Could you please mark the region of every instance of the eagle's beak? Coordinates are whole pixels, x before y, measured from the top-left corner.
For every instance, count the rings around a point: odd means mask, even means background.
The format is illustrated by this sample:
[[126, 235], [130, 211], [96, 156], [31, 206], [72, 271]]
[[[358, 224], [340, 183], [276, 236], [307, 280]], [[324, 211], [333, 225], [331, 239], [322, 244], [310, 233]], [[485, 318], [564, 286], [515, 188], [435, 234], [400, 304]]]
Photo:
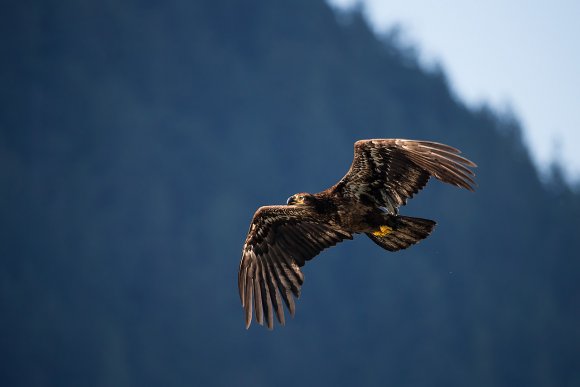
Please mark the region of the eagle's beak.
[[287, 205], [291, 205], [296, 203], [295, 197], [293, 196], [292, 196], [288, 198], [287, 201]]

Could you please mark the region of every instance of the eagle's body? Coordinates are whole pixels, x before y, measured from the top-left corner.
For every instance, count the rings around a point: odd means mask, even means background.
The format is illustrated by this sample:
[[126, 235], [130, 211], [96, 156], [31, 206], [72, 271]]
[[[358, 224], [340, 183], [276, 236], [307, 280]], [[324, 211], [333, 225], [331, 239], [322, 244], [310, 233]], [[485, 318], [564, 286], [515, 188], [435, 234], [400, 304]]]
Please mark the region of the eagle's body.
[[336, 229], [349, 230], [350, 233], [361, 233], [372, 232], [385, 223], [389, 215], [383, 210], [379, 208], [363, 204], [362, 202], [337, 194], [332, 188], [322, 192], [310, 195], [306, 193], [298, 194], [303, 196], [308, 207], [304, 211], [309, 212], [321, 222], [331, 225]]
[[262, 325], [265, 318], [269, 328], [273, 328], [273, 313], [284, 324], [283, 300], [293, 316], [295, 310], [294, 297], [299, 298], [303, 277], [300, 267], [324, 250], [346, 239], [352, 239], [354, 234], [364, 233], [378, 245], [390, 251], [395, 251], [406, 248], [427, 237], [436, 223], [431, 220], [398, 215], [398, 208], [425, 186], [431, 175], [449, 184], [473, 190], [473, 172], [467, 167], [476, 167], [474, 163], [458, 155], [460, 151], [446, 145], [431, 142], [394, 139], [358, 140], [355, 144], [354, 159], [350, 169], [344, 177], [331, 188], [316, 194], [300, 193], [290, 197], [286, 205], [265, 206], [258, 209], [253, 218], [243, 250], [238, 277], [240, 295], [246, 318], [246, 327], [250, 326], [254, 305], [257, 321]]

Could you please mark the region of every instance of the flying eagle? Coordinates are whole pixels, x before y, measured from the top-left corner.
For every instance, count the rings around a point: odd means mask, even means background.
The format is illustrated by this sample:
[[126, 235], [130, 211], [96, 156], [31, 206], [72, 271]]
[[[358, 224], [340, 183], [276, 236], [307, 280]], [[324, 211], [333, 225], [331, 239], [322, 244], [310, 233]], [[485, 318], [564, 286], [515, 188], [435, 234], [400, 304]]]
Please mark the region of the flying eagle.
[[427, 237], [437, 223], [431, 220], [398, 215], [398, 208], [425, 186], [431, 176], [443, 182], [473, 191], [475, 185], [472, 168], [477, 167], [473, 162], [460, 156], [460, 151], [450, 146], [434, 142], [397, 139], [373, 139], [357, 141], [354, 146], [354, 159], [348, 172], [337, 184], [319, 194], [299, 193], [288, 198], [287, 205], [262, 206], [255, 213], [243, 248], [238, 277], [239, 294], [245, 313], [246, 328], [250, 327], [254, 307], [257, 322], [262, 325], [266, 321], [268, 328], [272, 330], [275, 313], [280, 324], [285, 325], [283, 302], [293, 317], [295, 312], [294, 297], [299, 298], [304, 277], [300, 267], [324, 250], [346, 239], [352, 239], [354, 234], [364, 233], [376, 244], [389, 251], [404, 249]]

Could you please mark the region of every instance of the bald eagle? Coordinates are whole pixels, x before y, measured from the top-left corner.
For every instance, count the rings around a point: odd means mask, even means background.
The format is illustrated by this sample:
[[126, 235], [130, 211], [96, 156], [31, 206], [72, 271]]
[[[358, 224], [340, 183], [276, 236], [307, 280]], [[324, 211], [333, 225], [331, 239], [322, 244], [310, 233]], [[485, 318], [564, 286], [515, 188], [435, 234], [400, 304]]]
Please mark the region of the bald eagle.
[[450, 146], [434, 142], [397, 139], [373, 139], [357, 141], [354, 146], [354, 159], [348, 172], [338, 183], [326, 190], [316, 194], [300, 193], [291, 196], [285, 205], [264, 206], [258, 209], [253, 217], [243, 249], [238, 276], [239, 293], [244, 311], [246, 328], [250, 326], [254, 307], [257, 322], [263, 326], [265, 320], [269, 329], [273, 329], [274, 313], [280, 324], [285, 325], [283, 302], [293, 317], [295, 313], [295, 298], [299, 297], [304, 278], [301, 267], [323, 250], [357, 234], [365, 234], [376, 244], [389, 251], [404, 249], [426, 238], [432, 231], [436, 223], [432, 220], [398, 215], [398, 208], [425, 186], [431, 176], [443, 182], [473, 191], [475, 184], [472, 168], [477, 167], [474, 163], [460, 155], [460, 151]]

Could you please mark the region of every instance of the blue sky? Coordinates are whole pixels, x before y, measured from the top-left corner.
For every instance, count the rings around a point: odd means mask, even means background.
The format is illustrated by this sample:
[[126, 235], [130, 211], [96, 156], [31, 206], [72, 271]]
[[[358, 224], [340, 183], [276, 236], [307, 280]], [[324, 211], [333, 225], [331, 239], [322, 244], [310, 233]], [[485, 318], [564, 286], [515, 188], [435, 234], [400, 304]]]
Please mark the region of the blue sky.
[[350, 7], [359, 2], [363, 4], [366, 15], [377, 32], [384, 31], [397, 24], [403, 27], [405, 40], [419, 48], [421, 60], [428, 65], [436, 61], [443, 65], [455, 93], [471, 107], [486, 102], [499, 111], [513, 111], [523, 125], [525, 138], [539, 167], [544, 170], [554, 157], [564, 163], [569, 177], [576, 181], [580, 180], [580, 152], [575, 149], [580, 146], [580, 27], [580, 1], [564, 0], [539, 1], [535, 0], [488, 0], [484, 2], [453, 0], [430, 1], [422, 0], [395, 1], [391, 0], [328, 0], [330, 4], [341, 7]]

